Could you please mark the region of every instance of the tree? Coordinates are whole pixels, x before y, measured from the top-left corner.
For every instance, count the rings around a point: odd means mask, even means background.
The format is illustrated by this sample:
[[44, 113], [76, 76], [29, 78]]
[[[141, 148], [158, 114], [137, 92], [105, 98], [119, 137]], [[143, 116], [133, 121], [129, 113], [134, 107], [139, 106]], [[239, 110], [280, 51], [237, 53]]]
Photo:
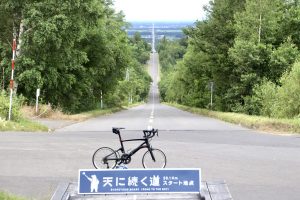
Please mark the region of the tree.
[[[184, 57], [183, 65], [187, 71], [185, 79], [192, 83], [190, 86], [184, 89], [195, 95], [187, 95], [193, 98], [197, 98], [204, 92], [203, 98], [205, 99], [207, 95], [203, 88], [207, 88], [208, 83], [212, 80], [215, 84], [215, 92], [216, 100], [215, 109], [224, 110], [230, 110], [233, 99], [226, 94], [231, 85], [231, 80], [235, 78], [232, 72], [234, 64], [228, 56], [228, 50], [233, 46], [236, 33], [234, 26], [235, 21], [234, 14], [238, 11], [243, 11], [244, 1], [232, 0], [216, 0], [210, 2], [210, 5], [205, 8], [207, 15], [207, 19], [203, 21], [199, 21], [195, 23], [195, 26], [185, 30], [185, 34], [189, 37], [189, 45], [188, 52], [189, 56]], [[203, 107], [207, 105], [203, 103], [196, 103], [196, 105]], [[194, 60], [196, 64], [192, 64]], [[194, 99], [194, 103], [198, 100]], [[198, 57], [198, 60], [193, 59]], [[198, 85], [196, 88], [194, 84]]]
[[[179, 40], [172, 41], [167, 39], [168, 38], [164, 37], [160, 41], [158, 45], [159, 58], [162, 74], [162, 79], [160, 83], [159, 84], [160, 91], [160, 95], [163, 101], [179, 101], [181, 94], [181, 90], [179, 93], [179, 88], [183, 88], [181, 87], [183, 86], [177, 87], [181, 82], [175, 82], [179, 79], [175, 79], [174, 75], [178, 73], [177, 70], [180, 67], [176, 66], [177, 61], [181, 60], [186, 52], [187, 44], [185, 41], [188, 39], [184, 38]], [[177, 85], [175, 86], [173, 88], [173, 85]]]
[[[189, 37], [187, 50], [182, 60], [177, 60], [167, 52], [167, 42], [164, 38], [161, 42], [160, 61], [162, 66], [171, 69], [160, 83], [164, 100], [173, 101], [191, 106], [207, 107], [209, 92], [207, 86], [209, 82], [213, 81], [215, 86], [214, 94], [214, 110], [241, 112], [251, 114], [263, 114], [275, 116], [294, 116], [294, 114], [272, 114], [270, 106], [277, 105], [280, 100], [274, 101], [276, 93], [280, 91], [286, 81], [281, 78], [283, 74], [292, 73], [291, 68], [299, 56], [299, 13], [299, 2], [295, 0], [247, 0], [243, 1], [225, 0], [210, 1], [210, 5], [205, 8], [208, 17], [204, 20], [196, 22], [194, 27], [186, 29], [185, 34]], [[262, 94], [267, 95], [266, 99], [262, 99]], [[266, 109], [261, 108], [264, 104]]]
[[[28, 102], [34, 101], [34, 95], [37, 88], [41, 88], [41, 98], [44, 103], [50, 103], [54, 106], [60, 107], [66, 112], [76, 112], [91, 109], [97, 107], [100, 97], [101, 90], [105, 98], [110, 99], [116, 98], [116, 95], [120, 81], [125, 77], [125, 71], [132, 63], [136, 63], [136, 59], [141, 59], [145, 63], [147, 58], [144, 56], [134, 57], [132, 48], [124, 28], [128, 25], [124, 20], [124, 15], [121, 13], [116, 13], [112, 6], [112, 0], [78, 0], [18, 1], [8, 0], [0, 3], [1, 15], [11, 15], [0, 22], [1, 31], [0, 44], [1, 56], [6, 57], [1, 60], [1, 66], [7, 65], [7, 60], [10, 61], [9, 56], [5, 53], [9, 48], [5, 42], [12, 39], [13, 26], [18, 40], [18, 56], [16, 68], [16, 77], [19, 84], [18, 93], [22, 94], [26, 97]], [[145, 55], [144, 42], [140, 40], [139, 47], [136, 51], [136, 55]], [[145, 76], [137, 71], [137, 79]]]
[[95, 26], [101, 11], [99, 6], [93, 6], [97, 1], [83, 1], [79, 0], [75, 2], [67, 1], [52, 1], [34, 2], [26, 6], [23, 11], [25, 31], [22, 37], [22, 53], [18, 59], [19, 67], [17, 79], [19, 82], [19, 91], [31, 101], [36, 88], [41, 88], [43, 98], [45, 102], [49, 102], [55, 106], [60, 106], [66, 111], [74, 112], [83, 109], [91, 108], [82, 103], [87, 101], [80, 102], [83, 96], [87, 97], [91, 97], [91, 93], [89, 88], [90, 83], [87, 79], [87, 75], [84, 75], [85, 69], [82, 64], [88, 61], [86, 53], [79, 48], [80, 41], [85, 37], [88, 26]]
[[131, 42], [134, 46], [133, 50], [134, 56], [141, 64], [146, 64], [146, 63], [150, 58], [150, 53], [151, 47], [146, 41], [141, 38], [141, 34], [138, 32], [136, 32], [131, 40]]
[[279, 84], [280, 80], [280, 79], [285, 72], [289, 72], [292, 66], [298, 57], [299, 55], [299, 51], [295, 44], [292, 43], [291, 38], [288, 38], [285, 42], [280, 45], [277, 49], [274, 49], [270, 57], [270, 80], [271, 80], [275, 83]]
[[298, 0], [287, 0], [285, 1], [284, 12], [282, 18], [281, 33], [282, 36], [285, 36], [285, 38], [290, 37], [291, 41], [297, 46], [298, 49], [300, 46], [300, 38], [298, 37], [300, 33], [300, 28], [299, 30], [300, 22], [300, 5]]
[[245, 103], [245, 99], [252, 95], [252, 90], [255, 85], [260, 83], [264, 78], [276, 80], [278, 72], [272, 72], [272, 70], [278, 70], [274, 67], [271, 67], [270, 60], [273, 54], [273, 50], [282, 43], [282, 37], [280, 36], [281, 18], [283, 15], [283, 8], [284, 6], [283, 1], [279, 0], [274, 1], [272, 0], [247, 0], [245, 6], [245, 10], [235, 14], [236, 24], [235, 23], [236, 36], [234, 46], [229, 51], [229, 55], [235, 66], [233, 72], [234, 76], [238, 78], [233, 81], [230, 87], [231, 88], [228, 93], [230, 97], [236, 99], [236, 100], [232, 106], [232, 110], [240, 112], [245, 112], [251, 114], [251, 111], [244, 107]]
[[259, 114], [271, 117], [280, 118], [292, 118], [299, 117], [300, 111], [299, 97], [300, 91], [299, 83], [300, 79], [300, 62], [296, 62], [292, 67], [291, 71], [287, 72], [281, 77], [280, 82], [280, 86], [276, 86], [275, 84], [270, 81], [265, 81], [255, 87], [254, 92], [252, 99], [256, 99], [259, 104]]

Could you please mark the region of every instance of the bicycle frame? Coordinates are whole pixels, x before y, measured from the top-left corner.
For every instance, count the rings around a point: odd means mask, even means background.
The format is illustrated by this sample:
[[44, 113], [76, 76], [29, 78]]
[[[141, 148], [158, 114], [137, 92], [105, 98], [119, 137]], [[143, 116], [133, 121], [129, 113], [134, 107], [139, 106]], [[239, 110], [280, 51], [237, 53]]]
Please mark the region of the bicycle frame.
[[125, 151], [125, 149], [123, 145], [123, 142], [139, 141], [145, 141], [137, 147], [132, 150], [127, 154], [130, 156], [132, 156], [133, 155], [141, 149], [144, 148], [148, 148], [149, 151], [151, 148], [150, 144], [148, 140], [149, 139], [131, 139], [129, 140], [120, 140], [121, 145], [121, 149], [120, 147], [117, 151], [121, 151], [124, 155]]
[[138, 146], [128, 153], [128, 157], [131, 158], [131, 156], [132, 156], [141, 149], [146, 148], [150, 151], [151, 156], [154, 162], [155, 160], [155, 158], [152, 152], [150, 143], [149, 142], [149, 138], [140, 139], [136, 139], [122, 140], [121, 136], [122, 135], [118, 134], [121, 147], [114, 152], [116, 152], [121, 151], [122, 153], [121, 157], [116, 159], [111, 158], [107, 158], [108, 157], [111, 155], [106, 156], [106, 158], [108, 160], [116, 160], [117, 162], [121, 161], [121, 164], [124, 159], [122, 159], [122, 155], [125, 154], [125, 149], [123, 143], [126, 142], [139, 141], [143, 141], [143, 143]]

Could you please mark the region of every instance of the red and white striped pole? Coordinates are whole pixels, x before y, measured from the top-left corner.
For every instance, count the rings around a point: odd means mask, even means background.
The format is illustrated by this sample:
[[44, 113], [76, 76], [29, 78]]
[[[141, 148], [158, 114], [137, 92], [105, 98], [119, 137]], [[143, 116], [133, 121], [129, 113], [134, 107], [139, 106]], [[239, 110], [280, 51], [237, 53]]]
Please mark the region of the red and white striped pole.
[[11, 120], [12, 108], [12, 99], [13, 95], [14, 79], [14, 71], [15, 65], [16, 49], [16, 40], [14, 37], [13, 41], [12, 52], [13, 50], [12, 63], [12, 70], [11, 74], [10, 87], [10, 98], [9, 113], [8, 120]]

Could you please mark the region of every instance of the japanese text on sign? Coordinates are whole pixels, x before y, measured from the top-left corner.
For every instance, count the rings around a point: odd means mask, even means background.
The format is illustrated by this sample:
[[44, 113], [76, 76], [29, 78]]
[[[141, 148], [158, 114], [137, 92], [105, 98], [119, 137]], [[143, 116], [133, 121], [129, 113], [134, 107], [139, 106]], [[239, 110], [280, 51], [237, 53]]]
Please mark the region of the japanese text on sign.
[[139, 192], [163, 192], [185, 192], [198, 193], [200, 190], [201, 176], [200, 169], [161, 169], [149, 170], [143, 169], [145, 170], [79, 170], [79, 193], [82, 194], [120, 193]]

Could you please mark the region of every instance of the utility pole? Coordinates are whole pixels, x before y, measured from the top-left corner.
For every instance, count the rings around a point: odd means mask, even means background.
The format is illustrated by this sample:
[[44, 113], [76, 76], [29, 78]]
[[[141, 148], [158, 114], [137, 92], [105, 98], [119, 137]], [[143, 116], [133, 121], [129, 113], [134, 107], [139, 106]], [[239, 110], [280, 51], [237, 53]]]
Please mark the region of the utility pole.
[[12, 48], [13, 53], [12, 58], [12, 70], [11, 74], [10, 87], [10, 96], [9, 113], [8, 119], [9, 121], [11, 120], [12, 106], [13, 95], [14, 79], [14, 71], [15, 65], [16, 49], [16, 38], [14, 33], [13, 45]]

